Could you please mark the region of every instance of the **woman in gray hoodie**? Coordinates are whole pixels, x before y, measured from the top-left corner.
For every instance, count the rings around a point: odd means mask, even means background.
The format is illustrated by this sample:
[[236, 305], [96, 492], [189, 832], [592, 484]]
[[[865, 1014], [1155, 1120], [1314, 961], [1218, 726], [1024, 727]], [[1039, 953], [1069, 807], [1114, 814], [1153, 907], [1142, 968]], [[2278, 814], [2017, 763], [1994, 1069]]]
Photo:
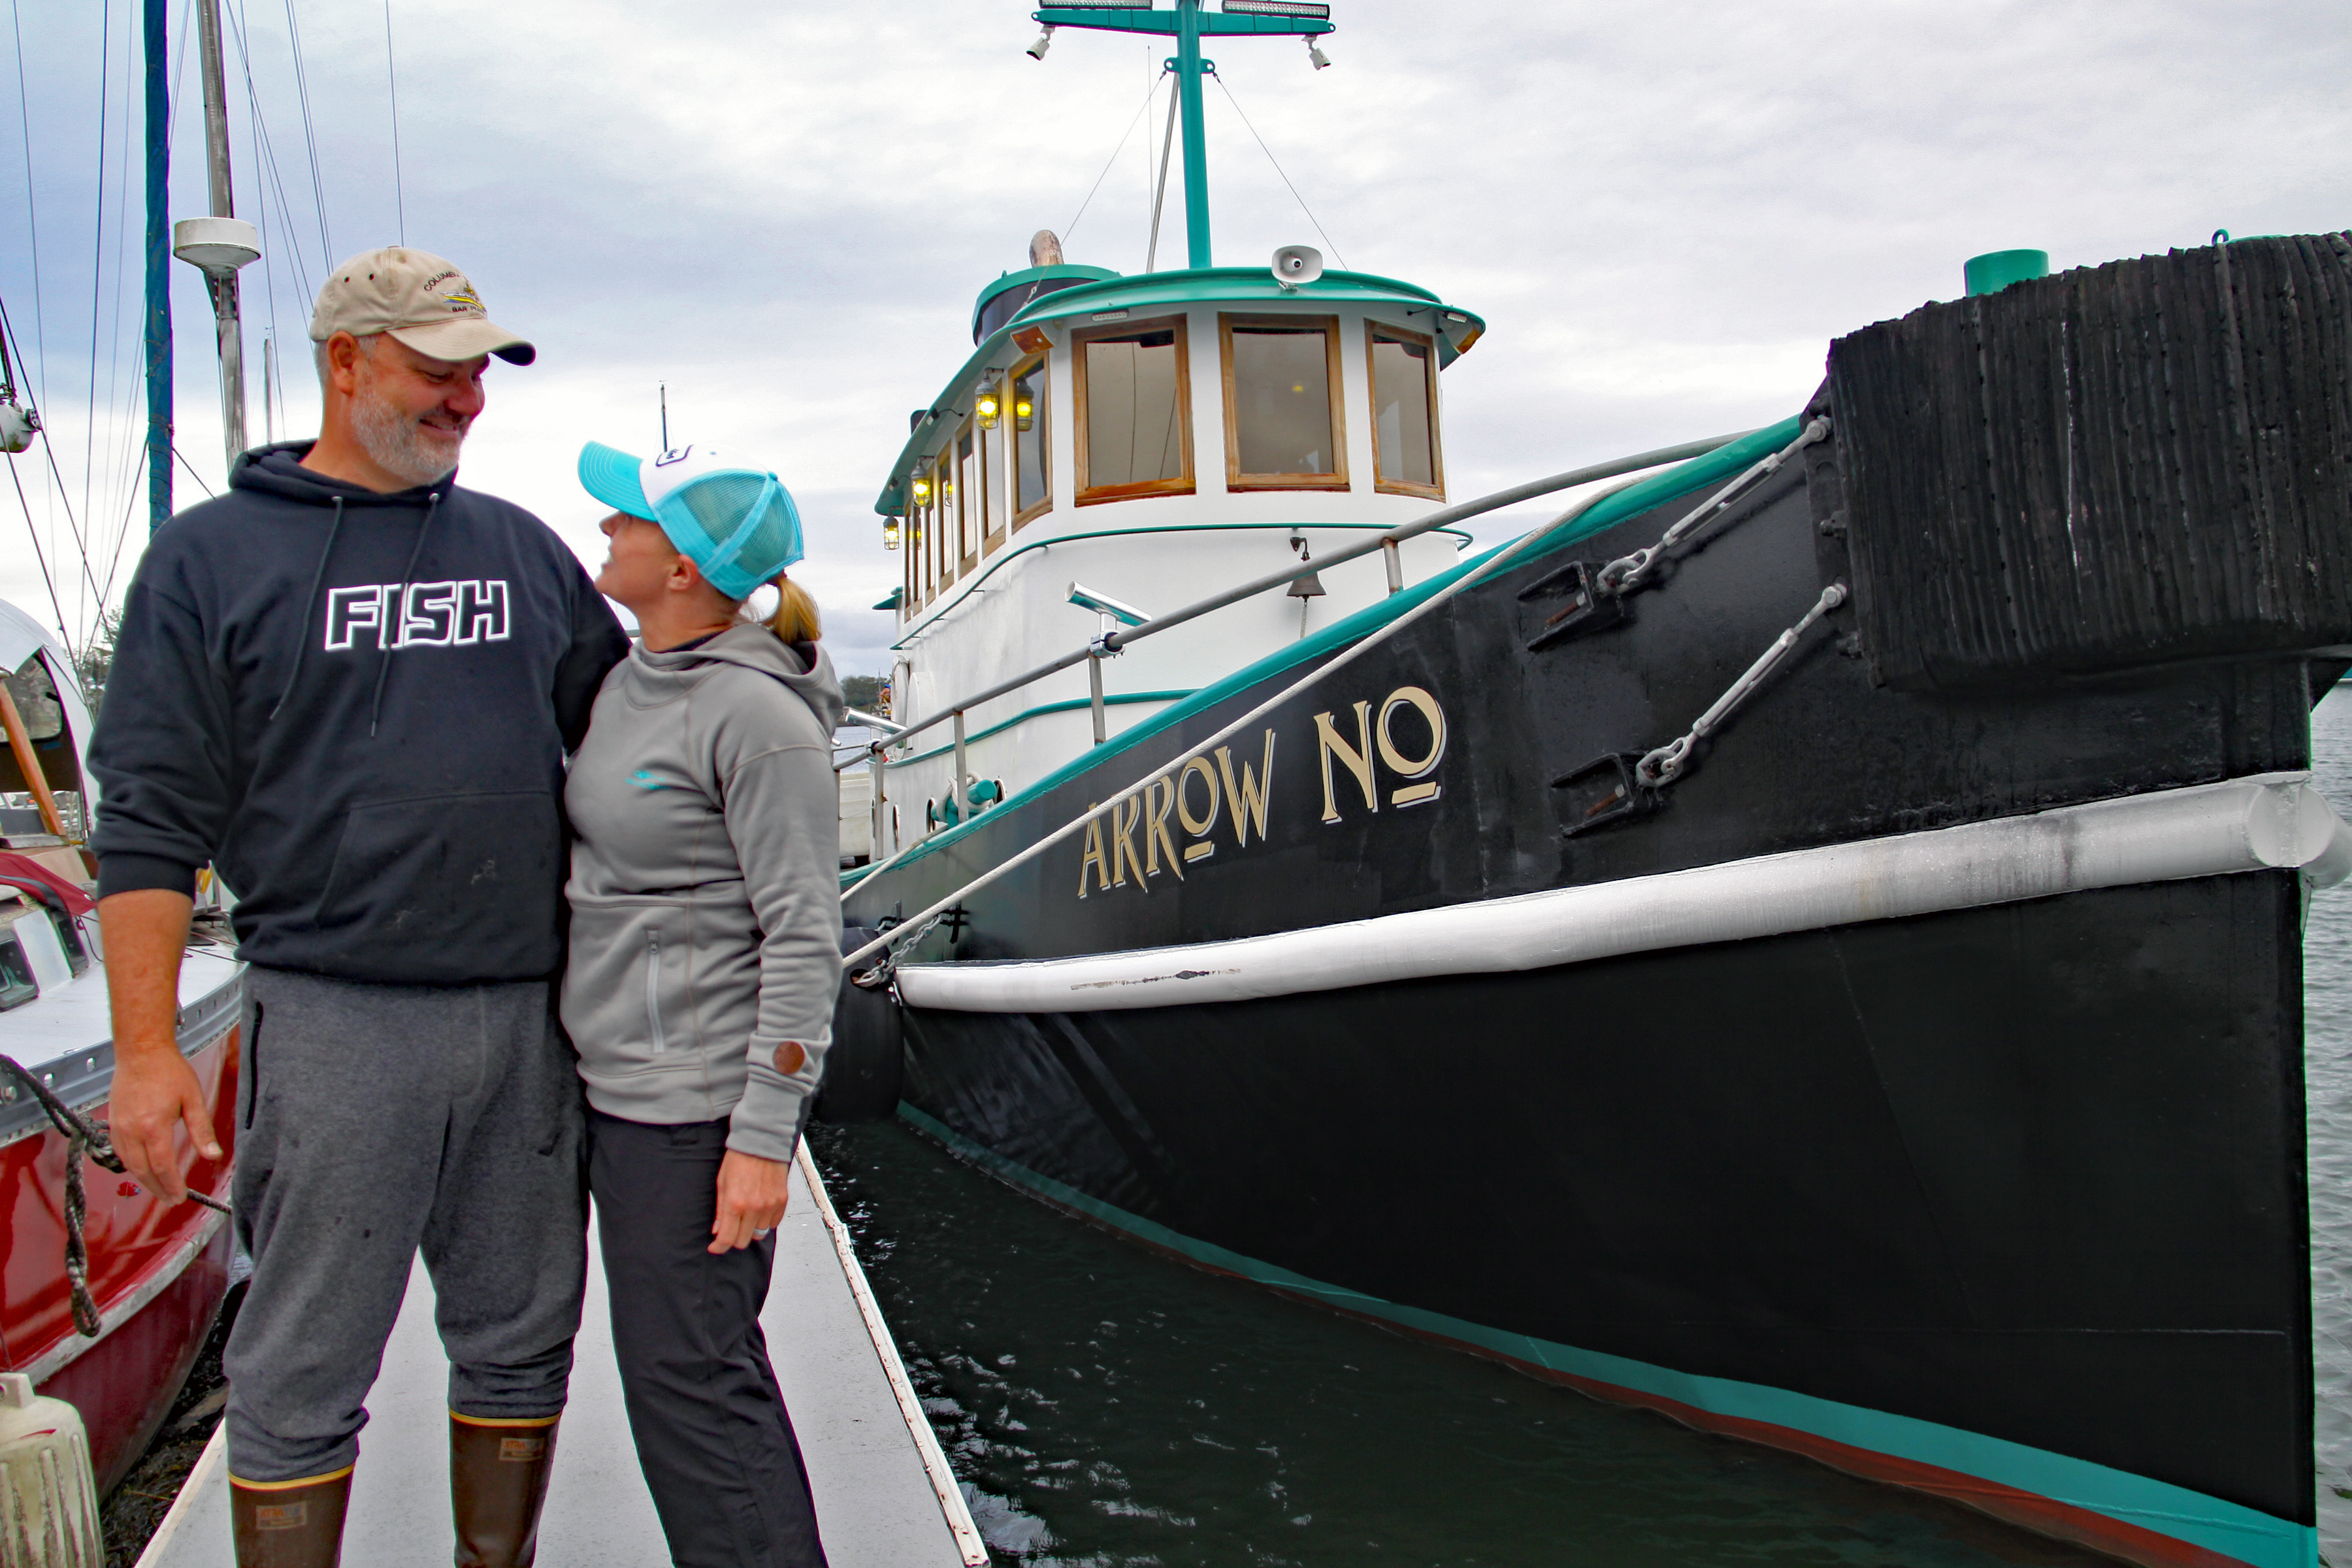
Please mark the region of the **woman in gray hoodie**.
[[[612, 544], [595, 586], [636, 616], [639, 641], [605, 679], [564, 790], [576, 835], [567, 892], [572, 915], [562, 1008], [591, 1104], [590, 1174], [627, 1413], [675, 1563], [807, 1568], [825, 1563], [805, 1473], [759, 1328], [805, 1100], [818, 1082], [839, 977], [838, 811], [829, 744], [843, 707], [811, 599], [782, 570], [801, 556], [799, 517], [775, 477], [690, 447], [643, 462], [592, 442], [581, 455], [582, 483], [614, 510], [602, 524]], [[772, 582], [780, 605], [764, 624], [740, 614], [753, 588]]]

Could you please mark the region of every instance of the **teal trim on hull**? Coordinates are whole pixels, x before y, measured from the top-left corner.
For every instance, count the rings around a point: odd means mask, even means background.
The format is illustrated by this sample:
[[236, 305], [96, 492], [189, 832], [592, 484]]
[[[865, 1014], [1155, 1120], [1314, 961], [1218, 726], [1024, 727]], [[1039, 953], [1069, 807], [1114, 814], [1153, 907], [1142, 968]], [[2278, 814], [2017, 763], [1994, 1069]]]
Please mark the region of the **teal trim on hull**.
[[1009, 1161], [949, 1128], [910, 1103], [900, 1101], [898, 1115], [967, 1161], [1053, 1202], [1202, 1265], [1329, 1306], [1577, 1380], [1610, 1385], [1733, 1420], [1788, 1429], [1856, 1449], [1979, 1479], [2165, 1536], [2258, 1568], [2315, 1568], [2319, 1562], [2317, 1531], [2144, 1477], [1971, 1432], [1758, 1384], [1693, 1374], [1487, 1327], [1339, 1287], [1180, 1234]]
[[[1024, 805], [1116, 758], [1142, 742], [1277, 675], [1344, 648], [1466, 574], [1477, 572], [1505, 546], [1498, 544], [1233, 673], [1065, 765], [980, 817], [930, 837], [889, 867], [892, 870], [908, 865], [997, 817], [1007, 807]], [[1556, 555], [1582, 540], [1685, 493], [1727, 479], [1796, 438], [1801, 424], [1794, 416], [1641, 481], [1595, 505], [1578, 521], [1519, 560], [1518, 565]]]

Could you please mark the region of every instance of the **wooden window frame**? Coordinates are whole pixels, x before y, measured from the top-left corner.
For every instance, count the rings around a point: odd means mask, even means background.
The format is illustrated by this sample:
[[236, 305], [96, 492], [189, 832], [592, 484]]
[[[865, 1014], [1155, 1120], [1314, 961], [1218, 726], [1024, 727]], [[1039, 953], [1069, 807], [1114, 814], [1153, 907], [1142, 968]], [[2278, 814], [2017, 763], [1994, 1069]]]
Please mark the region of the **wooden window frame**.
[[[1186, 317], [1179, 315], [1109, 323], [1072, 332], [1070, 344], [1073, 370], [1076, 505], [1081, 507], [1131, 499], [1196, 493], [1189, 364], [1190, 361]], [[1180, 443], [1180, 475], [1171, 479], [1109, 486], [1088, 486], [1088, 440], [1086, 347], [1092, 342], [1163, 330], [1172, 330], [1177, 357], [1176, 394]]]
[[936, 536], [934, 543], [934, 599], [943, 595], [956, 579], [956, 558], [953, 552], [953, 530], [945, 500], [950, 491], [944, 488], [953, 481], [953, 444], [950, 439], [943, 455], [936, 454], [929, 460], [932, 472], [934, 524]]
[[919, 508], [914, 503], [909, 481], [906, 505], [902, 515], [900, 542], [903, 574], [900, 601], [901, 623], [911, 620], [920, 602], [917, 591], [916, 551], [919, 548]]
[[[1438, 393], [1438, 350], [1433, 336], [1367, 320], [1366, 328], [1367, 393], [1370, 406], [1374, 481], [1376, 493], [1400, 494], [1441, 500], [1445, 499]], [[1426, 351], [1425, 372], [1433, 485], [1383, 479], [1380, 464], [1379, 406], [1375, 344], [1384, 337], [1393, 342], [1419, 345]]]
[[[982, 478], [982, 497], [981, 553], [984, 557], [992, 554], [1010, 536], [1009, 518], [1013, 498], [1008, 487], [1013, 465], [1010, 454], [1010, 440], [1015, 433], [1010, 422], [1010, 374], [998, 375], [993, 382], [998, 403], [998, 418], [993, 429], [975, 426], [979, 466]], [[992, 450], [996, 454], [996, 461], [991, 462]]]
[[[1006, 442], [1009, 472], [1008, 506], [1014, 507], [1010, 529], [1016, 531], [1031, 521], [1053, 510], [1054, 491], [1051, 472], [1051, 432], [1049, 424], [1038, 432], [1039, 458], [1045, 476], [1041, 500], [1026, 509], [1017, 509], [1021, 468], [1017, 447], [1018, 435], [1017, 425], [1009, 431]], [[1034, 420], [1048, 420], [1052, 405], [1049, 356], [1041, 354], [1015, 364], [1005, 376], [1006, 396], [1011, 399], [1014, 384], [1033, 370], [1041, 388]], [[1003, 416], [1012, 419], [1012, 405], [1005, 404]]]
[[[985, 480], [982, 435], [975, 419], [967, 419], [946, 447], [947, 465], [954, 470], [957, 479], [957, 515], [954, 542], [958, 555], [958, 577], [969, 574], [976, 566], [982, 552], [982, 533], [984, 528], [984, 512], [973, 516], [973, 510], [984, 500]], [[961, 448], [967, 439], [973, 444], [971, 472], [984, 493], [977, 498], [965, 493], [973, 487], [965, 483], [965, 468]], [[962, 553], [967, 520], [971, 521], [971, 552]]]
[[[1339, 318], [1336, 315], [1286, 315], [1220, 312], [1219, 326], [1226, 458], [1226, 489], [1237, 492], [1298, 489], [1345, 490], [1349, 488], [1344, 388], [1339, 351]], [[1272, 328], [1295, 331], [1320, 331], [1326, 338], [1328, 401], [1334, 468], [1332, 472], [1307, 474], [1244, 474], [1239, 468], [1239, 439], [1233, 337], [1235, 329]]]

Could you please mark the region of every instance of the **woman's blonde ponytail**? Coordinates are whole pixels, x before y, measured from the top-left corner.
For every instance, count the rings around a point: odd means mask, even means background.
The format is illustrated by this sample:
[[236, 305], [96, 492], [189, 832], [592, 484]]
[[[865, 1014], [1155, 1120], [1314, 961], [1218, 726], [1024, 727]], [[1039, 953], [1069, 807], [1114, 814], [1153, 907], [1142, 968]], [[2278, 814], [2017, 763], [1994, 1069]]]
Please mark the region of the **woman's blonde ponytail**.
[[778, 593], [778, 605], [765, 624], [775, 636], [788, 644], [814, 642], [822, 638], [821, 619], [817, 605], [809, 592], [781, 573], [772, 581]]

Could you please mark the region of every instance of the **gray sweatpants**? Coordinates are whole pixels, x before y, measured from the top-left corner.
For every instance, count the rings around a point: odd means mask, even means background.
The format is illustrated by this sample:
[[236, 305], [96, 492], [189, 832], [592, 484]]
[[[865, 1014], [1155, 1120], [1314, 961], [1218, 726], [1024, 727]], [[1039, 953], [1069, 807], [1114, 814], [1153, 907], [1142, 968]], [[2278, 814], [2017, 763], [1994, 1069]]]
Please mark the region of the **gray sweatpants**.
[[436, 1325], [451, 1363], [447, 1401], [457, 1413], [484, 1417], [546, 1417], [563, 1408], [585, 1272], [584, 1109], [573, 1053], [555, 1018], [547, 982], [446, 987], [357, 983], [254, 967], [248, 972], [234, 1189], [235, 1224], [255, 1266], [249, 1291], [226, 1350], [230, 1471], [247, 1481], [291, 1480], [330, 1473], [354, 1462], [368, 1394], [420, 1247], [436, 1291]]

